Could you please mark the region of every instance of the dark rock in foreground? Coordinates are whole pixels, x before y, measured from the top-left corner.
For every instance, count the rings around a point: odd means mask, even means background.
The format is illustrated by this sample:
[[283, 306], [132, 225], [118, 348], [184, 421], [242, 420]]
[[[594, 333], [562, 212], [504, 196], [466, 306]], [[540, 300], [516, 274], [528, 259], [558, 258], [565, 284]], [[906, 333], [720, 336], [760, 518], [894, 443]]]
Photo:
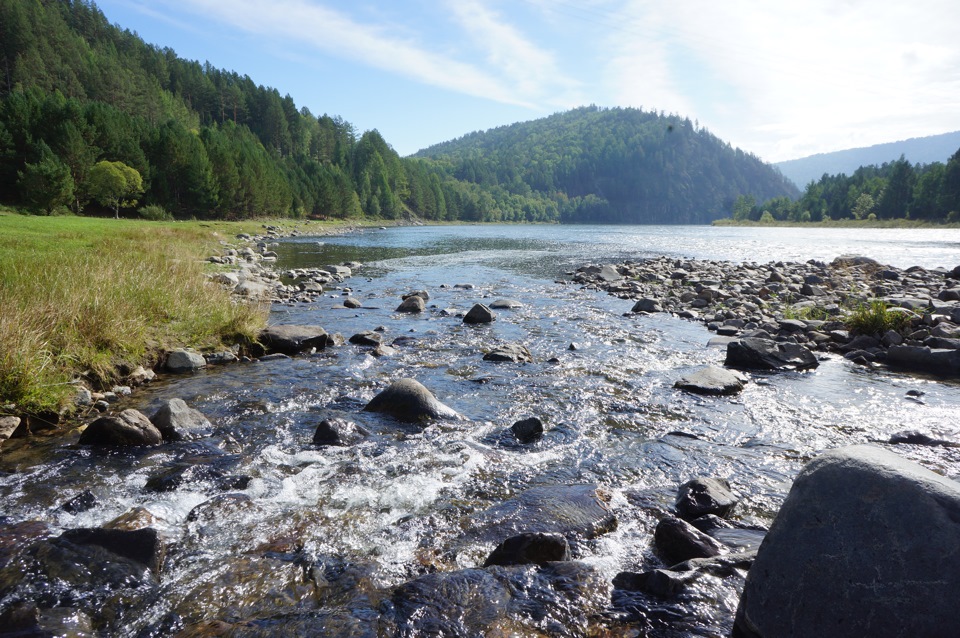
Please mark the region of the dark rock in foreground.
[[157, 445], [162, 442], [161, 432], [152, 424], [148, 418], [137, 410], [127, 409], [115, 415], [100, 417], [88, 425], [81, 435], [78, 442], [81, 445], [108, 446], [124, 447], [129, 446], [144, 446]]
[[570, 560], [570, 552], [568, 542], [562, 535], [554, 533], [524, 533], [507, 539], [497, 546], [484, 563], [483, 567], [498, 565], [504, 566], [511, 565], [534, 564], [542, 566], [549, 562]]
[[885, 450], [870, 446], [855, 446], [826, 453], [809, 463], [798, 475], [749, 572], [737, 614], [733, 635], [742, 638], [783, 638], [807, 636], [822, 638], [844, 638], [854, 635], [876, 638], [917, 636], [945, 638], [958, 635], [960, 628], [955, 607], [960, 595], [960, 499], [960, 485]]
[[417, 422], [439, 418], [459, 418], [459, 414], [451, 408], [438, 401], [428, 389], [414, 379], [405, 378], [396, 381], [377, 395], [365, 406], [364, 410], [373, 412], [384, 413], [404, 422]]
[[960, 375], [960, 350], [952, 349], [932, 348], [925, 346], [896, 345], [889, 348], [887, 352], [887, 363], [892, 366], [943, 376], [955, 376]]
[[725, 364], [734, 368], [782, 371], [789, 370], [804, 370], [818, 367], [819, 362], [815, 354], [805, 347], [795, 343], [787, 342], [782, 343], [767, 339], [749, 337], [728, 343]]
[[511, 426], [511, 430], [519, 442], [525, 444], [534, 442], [542, 437], [544, 430], [542, 421], [536, 417], [519, 420]]
[[332, 344], [329, 335], [322, 327], [313, 325], [275, 325], [264, 329], [259, 336], [259, 341], [268, 352], [277, 352], [289, 355], [294, 355], [314, 348], [321, 350]]
[[687, 375], [678, 380], [673, 387], [698, 394], [713, 395], [730, 395], [739, 393], [743, 388], [747, 378], [740, 373], [715, 366], [706, 366]]
[[705, 533], [701, 532], [685, 521], [672, 517], [668, 517], [659, 521], [654, 532], [654, 543], [658, 553], [669, 566], [694, 558], [707, 558], [720, 555], [725, 552], [724, 546]]
[[156, 530], [148, 528], [132, 531], [98, 528], [79, 528], [65, 531], [60, 537], [76, 545], [95, 545], [106, 549], [115, 554], [134, 561], [148, 567], [156, 574], [160, 571], [166, 550], [165, 545]]

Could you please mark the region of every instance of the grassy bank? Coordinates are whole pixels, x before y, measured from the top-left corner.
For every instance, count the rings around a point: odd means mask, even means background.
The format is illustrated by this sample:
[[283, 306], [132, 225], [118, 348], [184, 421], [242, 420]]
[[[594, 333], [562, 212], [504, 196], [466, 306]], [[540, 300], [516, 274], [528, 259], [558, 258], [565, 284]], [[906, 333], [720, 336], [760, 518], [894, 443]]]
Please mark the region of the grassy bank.
[[[15, 412], [29, 412], [64, 407], [76, 391], [69, 383], [79, 377], [108, 384], [116, 380], [118, 366], [152, 365], [162, 351], [178, 346], [210, 348], [252, 338], [265, 323], [268, 308], [234, 303], [228, 292], [207, 281], [204, 258], [221, 250], [220, 240], [232, 241], [236, 234], [262, 232], [262, 221], [228, 223], [194, 222], [153, 222], [75, 217], [33, 217], [0, 210], [0, 403], [16, 405]], [[289, 229], [293, 222], [279, 222]]]
[[922, 220], [895, 219], [879, 220], [855, 220], [851, 219], [833, 220], [826, 220], [818, 222], [802, 222], [780, 221], [766, 222], [734, 220], [729, 217], [711, 222], [715, 226], [773, 227], [820, 228], [891, 228], [895, 229], [910, 228], [928, 228], [932, 229], [955, 228], [960, 228], [960, 223], [941, 223]]

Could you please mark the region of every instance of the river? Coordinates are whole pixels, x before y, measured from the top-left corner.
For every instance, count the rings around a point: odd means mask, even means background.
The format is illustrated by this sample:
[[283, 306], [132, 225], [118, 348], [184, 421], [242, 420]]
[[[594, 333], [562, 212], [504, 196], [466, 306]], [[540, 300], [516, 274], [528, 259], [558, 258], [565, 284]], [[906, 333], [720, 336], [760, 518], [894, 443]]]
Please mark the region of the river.
[[[344, 284], [364, 308], [336, 309], [345, 291], [333, 290], [313, 304], [276, 305], [272, 323], [317, 324], [346, 336], [381, 327], [386, 344], [402, 336], [395, 356], [373, 357], [369, 349], [348, 344], [303, 357], [214, 367], [190, 376], [167, 376], [119, 404], [151, 414], [158, 401], [179, 396], [208, 416], [215, 426], [207, 439], [132, 452], [102, 454], [75, 445], [76, 437], [17, 447], [0, 455], [0, 494], [5, 522], [43, 520], [53, 531], [98, 526], [140, 507], [170, 545], [162, 576], [143, 596], [117, 602], [119, 620], [94, 622], [94, 632], [163, 636], [209, 621], [277, 623], [293, 617], [315, 635], [375, 635], [393, 588], [427, 573], [478, 567], [495, 544], [471, 532], [481, 513], [533, 487], [596, 484], [606, 490], [618, 529], [577, 545], [574, 554], [609, 582], [618, 572], [662, 566], [650, 548], [657, 517], [669, 510], [679, 484], [698, 475], [727, 478], [741, 499], [735, 518], [747, 524], [769, 525], [801, 465], [824, 449], [884, 439], [906, 427], [953, 439], [960, 439], [960, 383], [863, 368], [831, 355], [812, 373], [754, 374], [744, 393], [732, 398], [704, 398], [672, 389], [677, 377], [705, 363], [723, 364], [724, 350], [705, 346], [710, 335], [702, 324], [664, 315], [627, 315], [633, 303], [563, 282], [579, 266], [659, 255], [752, 262], [824, 260], [852, 252], [896, 266], [953, 267], [960, 263], [960, 231], [675, 227], [517, 226], [439, 226], [363, 230], [343, 237], [299, 237], [279, 242], [279, 269], [355, 261], [364, 263]], [[649, 613], [676, 621], [639, 635], [728, 636], [743, 578], [704, 578], [676, 602], [647, 601]], [[415, 378], [466, 419], [413, 428], [361, 410], [376, 393], [401, 376]], [[349, 448], [320, 448], [310, 442], [318, 422], [332, 416], [348, 418], [370, 431], [369, 439]], [[895, 451], [951, 478], [960, 476], [958, 449], [897, 445]], [[172, 467], [204, 463], [213, 457], [219, 470], [164, 492], [146, 488], [149, 480]], [[592, 611], [585, 625], [629, 635], [628, 628], [642, 624], [628, 603]], [[492, 325], [465, 326], [455, 313], [498, 298], [516, 299], [522, 307], [499, 311]], [[483, 362], [485, 350], [502, 343], [523, 343], [535, 356], [529, 365]], [[547, 433], [537, 444], [520, 446], [504, 433], [514, 421], [531, 416], [542, 418]], [[429, 290], [428, 311], [420, 315], [395, 314], [402, 293]], [[70, 512], [62, 504], [88, 491], [94, 506]], [[519, 619], [523, 632], [550, 624]], [[82, 609], [83, 595], [60, 595]], [[922, 390], [922, 401], [905, 396], [908, 390]], [[472, 626], [465, 635], [483, 635], [484, 628]]]

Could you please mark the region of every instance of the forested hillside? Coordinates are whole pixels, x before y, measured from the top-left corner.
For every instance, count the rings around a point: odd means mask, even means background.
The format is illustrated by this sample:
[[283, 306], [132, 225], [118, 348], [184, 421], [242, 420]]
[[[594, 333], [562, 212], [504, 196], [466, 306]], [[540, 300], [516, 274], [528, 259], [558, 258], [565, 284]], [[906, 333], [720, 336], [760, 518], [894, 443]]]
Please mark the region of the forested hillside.
[[777, 171], [681, 118], [631, 109], [584, 108], [532, 122], [474, 134], [402, 159], [376, 130], [360, 133], [343, 118], [317, 115], [247, 76], [179, 58], [172, 49], [145, 44], [137, 35], [111, 24], [93, 2], [82, 0], [0, 0], [0, 201], [44, 213], [61, 212], [236, 219], [256, 216], [400, 218], [414, 216], [429, 220], [705, 223], [722, 215], [740, 193], [761, 199], [796, 194]]
[[722, 216], [739, 194], [750, 194], [760, 198], [797, 195], [797, 189], [777, 171], [754, 156], [728, 145], [688, 119], [629, 108], [606, 109], [592, 106], [561, 113], [543, 119], [473, 134], [420, 151], [416, 156], [442, 163], [455, 178], [520, 195], [538, 194], [562, 201], [561, 220], [575, 222], [662, 223], [706, 223]]
[[902, 156], [898, 160], [877, 165], [861, 166], [850, 174], [823, 175], [819, 180], [810, 182], [799, 200], [775, 198], [759, 203], [750, 196], [741, 196], [734, 205], [733, 216], [734, 220], [769, 221], [779, 220], [794, 221], [812, 221], [850, 219], [909, 219], [939, 222], [960, 222], [960, 150], [956, 150], [946, 163], [912, 164]]

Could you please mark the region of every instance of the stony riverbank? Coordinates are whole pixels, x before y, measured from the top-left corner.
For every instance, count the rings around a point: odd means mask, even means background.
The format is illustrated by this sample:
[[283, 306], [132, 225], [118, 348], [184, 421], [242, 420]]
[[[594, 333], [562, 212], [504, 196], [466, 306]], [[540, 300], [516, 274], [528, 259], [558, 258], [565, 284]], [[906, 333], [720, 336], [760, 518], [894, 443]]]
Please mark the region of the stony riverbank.
[[619, 264], [585, 266], [570, 275], [574, 282], [634, 301], [633, 313], [670, 312], [687, 319], [703, 322], [716, 335], [709, 343], [722, 346], [744, 339], [796, 344], [796, 351], [835, 353], [864, 366], [884, 365], [916, 372], [953, 377], [960, 376], [960, 265], [952, 269], [896, 268], [861, 256], [841, 256], [828, 263], [818, 261], [759, 264], [661, 258]]

